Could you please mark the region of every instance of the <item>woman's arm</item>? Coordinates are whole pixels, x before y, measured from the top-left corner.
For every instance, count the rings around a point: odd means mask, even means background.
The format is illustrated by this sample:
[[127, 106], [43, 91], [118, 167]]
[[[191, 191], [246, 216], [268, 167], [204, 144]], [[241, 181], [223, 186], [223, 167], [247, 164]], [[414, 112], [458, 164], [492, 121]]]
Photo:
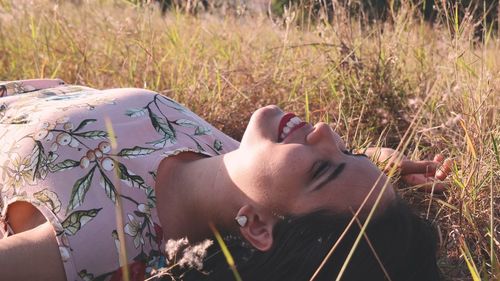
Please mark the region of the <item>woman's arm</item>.
[[403, 182], [411, 186], [418, 186], [425, 191], [443, 192], [448, 186], [448, 185], [439, 181], [445, 180], [451, 170], [451, 159], [444, 159], [444, 156], [437, 154], [432, 161], [430, 160], [417, 161], [409, 160], [406, 156], [399, 153], [395, 149], [380, 147], [373, 147], [365, 149], [364, 153], [368, 156], [386, 172], [389, 172], [391, 168], [395, 166]]
[[2, 280], [47, 280], [62, 281], [66, 280], [64, 269], [62, 262], [53, 227], [49, 222], [45, 222], [37, 227], [8, 237], [0, 240], [0, 271]]

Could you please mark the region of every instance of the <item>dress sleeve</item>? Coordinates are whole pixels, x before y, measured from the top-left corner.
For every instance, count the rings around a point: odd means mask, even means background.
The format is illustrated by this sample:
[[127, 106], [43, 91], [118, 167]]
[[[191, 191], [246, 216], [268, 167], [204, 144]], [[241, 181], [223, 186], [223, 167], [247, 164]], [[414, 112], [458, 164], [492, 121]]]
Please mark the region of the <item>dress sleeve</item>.
[[0, 98], [12, 95], [16, 95], [39, 90], [43, 89], [56, 87], [65, 84], [64, 80], [58, 79], [32, 79], [28, 80], [6, 81], [0, 81]]

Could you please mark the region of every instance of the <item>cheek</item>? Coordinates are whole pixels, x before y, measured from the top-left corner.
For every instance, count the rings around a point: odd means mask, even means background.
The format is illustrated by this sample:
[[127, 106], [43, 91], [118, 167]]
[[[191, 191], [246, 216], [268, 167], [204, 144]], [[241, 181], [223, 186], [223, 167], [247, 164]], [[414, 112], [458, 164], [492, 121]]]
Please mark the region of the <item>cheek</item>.
[[304, 169], [303, 164], [305, 161], [300, 156], [300, 152], [278, 151], [275, 150], [267, 153], [266, 160], [263, 160], [259, 169], [259, 177], [258, 181], [261, 188], [263, 199], [274, 208], [281, 209], [288, 205], [292, 204], [303, 189], [304, 181]]

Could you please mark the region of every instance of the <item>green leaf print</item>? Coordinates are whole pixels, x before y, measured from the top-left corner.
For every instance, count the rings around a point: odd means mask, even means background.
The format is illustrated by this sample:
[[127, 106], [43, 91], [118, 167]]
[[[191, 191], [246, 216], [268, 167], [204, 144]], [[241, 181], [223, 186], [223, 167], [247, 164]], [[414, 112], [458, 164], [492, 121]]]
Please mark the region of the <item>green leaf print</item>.
[[116, 189], [114, 185], [111, 181], [101, 169], [99, 169], [101, 176], [101, 177], [99, 180], [100, 185], [104, 188], [106, 194], [111, 200], [111, 201], [115, 203], [116, 201]]
[[143, 156], [148, 155], [156, 151], [156, 149], [147, 148], [136, 146], [132, 148], [126, 148], [121, 150], [117, 155], [129, 159], [135, 158]]
[[70, 159], [66, 159], [66, 160], [50, 166], [50, 171], [53, 172], [63, 171], [66, 170], [71, 169], [80, 165], [80, 163], [81, 162]]
[[5, 104], [1, 104], [0, 107], [0, 120], [4, 117], [7, 110], [7, 105]]
[[[184, 107], [180, 104], [174, 100], [165, 96], [159, 96], [158, 99], [161, 103], [166, 105], [169, 107], [177, 110], [184, 113], [188, 113], [189, 111]], [[165, 101], [167, 102], [164, 102]]]
[[223, 144], [220, 140], [216, 139], [214, 142], [213, 147], [214, 145], [214, 147], [217, 151], [221, 151], [223, 148]]
[[169, 126], [169, 124], [163, 119], [158, 116], [148, 108], [148, 111], [151, 122], [153, 126], [157, 132], [163, 132], [167, 138], [167, 136], [170, 138], [175, 139], [175, 130]]
[[86, 119], [82, 121], [81, 122], [73, 132], [76, 132], [82, 129], [87, 125], [93, 123], [97, 121], [96, 119]]
[[68, 203], [67, 211], [70, 211], [74, 209], [83, 203], [86, 194], [91, 184], [93, 176], [94, 171], [96, 167], [95, 165], [85, 176], [77, 180], [73, 186], [69, 204]]
[[75, 235], [81, 228], [95, 217], [96, 217], [99, 212], [102, 208], [97, 209], [83, 210], [73, 212], [62, 222], [62, 226], [64, 230], [67, 235]]
[[20, 114], [22, 115], [12, 117], [10, 121], [10, 124], [27, 124], [29, 121], [29, 117], [26, 113]]
[[185, 119], [179, 119], [174, 122], [174, 123], [181, 126], [186, 127], [196, 128], [199, 127], [199, 124], [191, 120]]
[[86, 138], [95, 140], [100, 139], [104, 139], [108, 137], [108, 136], [107, 132], [98, 130], [93, 130], [95, 131], [90, 131], [79, 133], [75, 133], [74, 135]]
[[119, 173], [119, 178], [123, 181], [128, 185], [132, 187], [138, 187], [143, 190], [148, 188], [149, 187], [145, 182], [143, 178], [137, 175], [132, 174], [126, 167], [125, 165], [119, 162], [116, 163], [118, 163]]
[[33, 171], [33, 180], [36, 178], [40, 178], [40, 174], [39, 171], [41, 163], [44, 159], [45, 155], [44, 154], [44, 150], [43, 146], [40, 141], [35, 141], [35, 145], [30, 155], [30, 166]]
[[195, 131], [195, 135], [210, 135], [212, 132], [210, 128], [206, 127], [197, 127]]
[[146, 189], [146, 193], [145, 191], [148, 201], [148, 205], [152, 208], [154, 208], [156, 205], [156, 199], [155, 192], [153, 188], [148, 186]]
[[94, 276], [94, 274], [86, 272], [88, 271], [84, 269], [80, 271], [78, 274], [81, 279], [86, 281], [87, 280], [91, 280], [95, 281]]
[[146, 113], [146, 108], [129, 108], [131, 109], [127, 109], [125, 115], [126, 115], [130, 117], [140, 117], [145, 115]]
[[170, 146], [176, 143], [176, 139], [172, 138], [170, 138], [167, 136], [164, 137], [158, 140], [147, 142], [146, 143], [154, 146], [154, 147], [159, 149]]
[[34, 197], [41, 202], [49, 207], [54, 213], [58, 213], [59, 212], [61, 207], [61, 203], [56, 193], [51, 191], [47, 189], [44, 189], [40, 191], [33, 194]]

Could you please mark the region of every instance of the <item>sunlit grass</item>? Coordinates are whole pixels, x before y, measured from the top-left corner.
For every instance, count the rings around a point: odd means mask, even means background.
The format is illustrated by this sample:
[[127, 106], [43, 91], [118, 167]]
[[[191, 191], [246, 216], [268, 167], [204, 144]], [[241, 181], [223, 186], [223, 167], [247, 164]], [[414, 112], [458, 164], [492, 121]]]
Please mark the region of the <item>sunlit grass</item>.
[[500, 46], [496, 30], [486, 29], [482, 40], [473, 37], [473, 20], [459, 19], [454, 10], [440, 15], [446, 23], [431, 26], [412, 14], [410, 6], [392, 15], [392, 23], [378, 23], [367, 26], [339, 11], [335, 22], [314, 24], [307, 30], [296, 27], [297, 16], [291, 11], [281, 20], [256, 15], [236, 18], [203, 14], [196, 17], [173, 13], [162, 16], [158, 10], [150, 7], [137, 7], [124, 1], [73, 1], [27, 1], [0, 0], [0, 80], [59, 77], [69, 83], [82, 84], [96, 88], [129, 87], [148, 88], [168, 95], [184, 104], [216, 126], [237, 139], [241, 136], [251, 112], [261, 106], [273, 103], [302, 116], [311, 122], [327, 121], [342, 135], [350, 147], [384, 145], [396, 148], [421, 107], [405, 150], [411, 158], [420, 159], [441, 153], [454, 158], [450, 190], [443, 196], [432, 196], [408, 190], [401, 192], [421, 213], [439, 226], [441, 244], [439, 262], [444, 274], [451, 280], [497, 280], [499, 272], [500, 158], [499, 154], [500, 120], [498, 112], [500, 101]]

